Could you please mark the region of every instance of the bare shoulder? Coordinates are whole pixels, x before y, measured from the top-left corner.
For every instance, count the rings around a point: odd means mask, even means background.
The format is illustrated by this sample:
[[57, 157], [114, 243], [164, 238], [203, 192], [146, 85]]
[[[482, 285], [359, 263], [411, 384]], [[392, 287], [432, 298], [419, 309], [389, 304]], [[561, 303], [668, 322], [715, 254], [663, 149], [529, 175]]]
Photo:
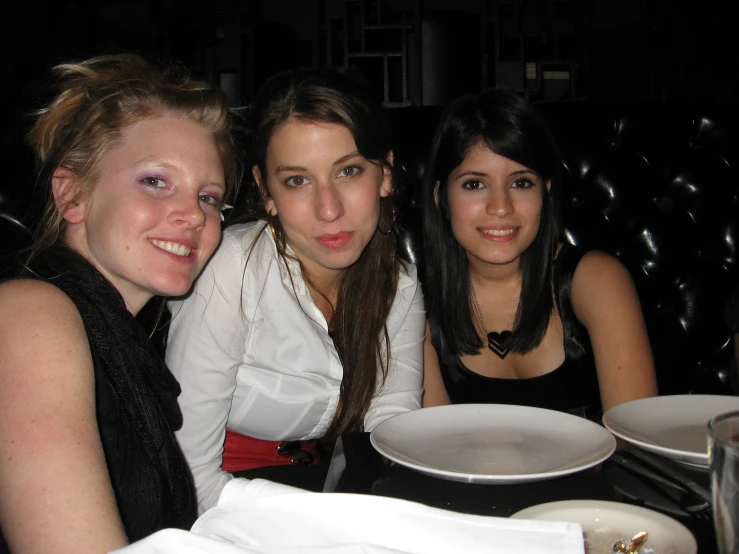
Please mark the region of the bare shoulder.
[[[86, 361], [90, 356], [86, 333], [80, 313], [70, 298], [58, 288], [46, 282], [35, 280], [15, 280], [0, 284], [0, 350], [0, 372], [4, 373], [9, 370], [16, 372], [21, 369], [31, 375], [40, 370], [37, 362], [47, 360], [41, 367], [48, 366], [49, 360]], [[56, 366], [60, 370], [68, 364], [60, 364]], [[75, 362], [71, 367], [79, 367]]]
[[577, 279], [582, 280], [609, 278], [610, 276], [617, 277], [630, 277], [628, 270], [618, 258], [605, 252], [598, 250], [591, 250], [584, 254], [577, 266], [573, 280]]
[[585, 324], [594, 315], [601, 313], [603, 309], [609, 313], [614, 314], [628, 308], [636, 309], [639, 305], [639, 299], [631, 276], [628, 270], [621, 261], [611, 255], [601, 251], [594, 250], [585, 254], [578, 265], [573, 276], [571, 293], [572, 303], [578, 318]]
[[602, 292], [606, 289], [613, 287], [619, 288], [624, 286], [629, 287], [634, 285], [629, 271], [619, 259], [602, 251], [592, 250], [583, 255], [574, 272], [572, 286], [573, 296], [585, 294]]
[[24, 324], [35, 325], [41, 325], [45, 322], [57, 325], [76, 324], [82, 325], [82, 320], [78, 310], [70, 298], [58, 288], [44, 281], [29, 279], [19, 279], [0, 284], [0, 313], [4, 314], [0, 319], [0, 328], [7, 332], [18, 332], [23, 331]]
[[66, 306], [74, 308], [74, 305], [69, 297], [58, 288], [47, 282], [35, 279], [16, 279], [0, 283], [0, 303], [4, 308], [11, 309], [19, 305], [29, 305], [40, 304], [49, 305], [52, 307], [61, 307]]

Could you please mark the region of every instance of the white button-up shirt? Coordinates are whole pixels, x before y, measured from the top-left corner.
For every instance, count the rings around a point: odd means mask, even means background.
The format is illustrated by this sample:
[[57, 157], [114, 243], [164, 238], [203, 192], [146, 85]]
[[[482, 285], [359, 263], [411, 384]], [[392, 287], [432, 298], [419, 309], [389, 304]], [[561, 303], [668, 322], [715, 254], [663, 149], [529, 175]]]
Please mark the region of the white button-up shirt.
[[[166, 356], [168, 366], [183, 387], [179, 402], [185, 422], [177, 437], [194, 474], [200, 513], [214, 505], [231, 474], [220, 470], [226, 429], [264, 440], [304, 440], [322, 437], [332, 421], [337, 405], [343, 370], [324, 317], [313, 300], [296, 261], [283, 262], [263, 221], [226, 228], [221, 244], [186, 299], [169, 302], [172, 317]], [[386, 323], [390, 344], [390, 363], [386, 382], [375, 394], [363, 424], [367, 432], [392, 415], [421, 407], [425, 309], [415, 266], [406, 264], [400, 273], [397, 293]]]

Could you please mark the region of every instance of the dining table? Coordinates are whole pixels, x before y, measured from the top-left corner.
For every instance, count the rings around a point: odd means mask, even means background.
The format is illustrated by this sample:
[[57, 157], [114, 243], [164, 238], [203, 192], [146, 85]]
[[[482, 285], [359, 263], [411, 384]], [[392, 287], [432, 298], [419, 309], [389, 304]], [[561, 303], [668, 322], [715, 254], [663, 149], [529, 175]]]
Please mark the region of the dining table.
[[[460, 482], [424, 474], [392, 461], [380, 454], [371, 444], [369, 432], [344, 433], [337, 441], [330, 456], [329, 466], [320, 470], [326, 475], [323, 487], [324, 492], [377, 495], [408, 500], [443, 509], [465, 513], [506, 518], [523, 509], [544, 503], [567, 500], [589, 500], [618, 502], [644, 507], [664, 514], [683, 524], [695, 536], [699, 554], [712, 554], [717, 552], [716, 539], [710, 504], [690, 491], [667, 487], [664, 473], [654, 471], [638, 459], [647, 453], [632, 445], [621, 446], [605, 461], [592, 467], [563, 476], [541, 480], [502, 484]], [[673, 478], [683, 476], [683, 480], [704, 491], [710, 491], [710, 474], [706, 469], [694, 468], [665, 458], [658, 461], [668, 469]]]

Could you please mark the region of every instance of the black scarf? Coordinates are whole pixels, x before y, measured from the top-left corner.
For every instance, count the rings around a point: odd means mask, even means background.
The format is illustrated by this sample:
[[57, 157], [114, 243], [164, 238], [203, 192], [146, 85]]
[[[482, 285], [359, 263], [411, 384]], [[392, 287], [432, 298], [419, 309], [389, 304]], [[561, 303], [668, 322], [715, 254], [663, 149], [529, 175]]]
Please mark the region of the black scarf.
[[57, 246], [32, 267], [34, 275], [56, 286], [68, 295], [80, 311], [88, 336], [95, 370], [97, 419], [108, 469], [122, 520], [130, 541], [138, 540], [162, 528], [171, 527], [189, 529], [197, 517], [195, 491], [191, 473], [173, 432], [182, 426], [182, 415], [177, 402], [180, 388], [141, 325], [127, 309], [120, 294], [86, 259], [66, 248]]

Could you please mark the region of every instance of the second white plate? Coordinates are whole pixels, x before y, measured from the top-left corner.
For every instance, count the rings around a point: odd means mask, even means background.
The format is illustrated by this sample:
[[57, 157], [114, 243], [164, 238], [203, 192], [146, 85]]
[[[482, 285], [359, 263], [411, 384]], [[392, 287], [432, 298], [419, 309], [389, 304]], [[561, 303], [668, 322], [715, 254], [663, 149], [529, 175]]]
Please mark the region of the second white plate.
[[573, 415], [545, 409], [510, 405], [488, 404], [462, 404], [421, 409], [397, 415], [380, 423], [370, 434], [370, 440], [376, 450], [391, 460], [422, 473], [454, 481], [495, 484], [545, 480], [587, 469], [607, 459], [615, 450], [616, 442], [612, 434], [600, 425]]
[[604, 414], [603, 423], [613, 434], [644, 449], [686, 464], [707, 468], [709, 463], [707, 448], [707, 423], [714, 415], [739, 410], [739, 397], [714, 395], [669, 395], [665, 396], [640, 399], [624, 403], [610, 409]]

